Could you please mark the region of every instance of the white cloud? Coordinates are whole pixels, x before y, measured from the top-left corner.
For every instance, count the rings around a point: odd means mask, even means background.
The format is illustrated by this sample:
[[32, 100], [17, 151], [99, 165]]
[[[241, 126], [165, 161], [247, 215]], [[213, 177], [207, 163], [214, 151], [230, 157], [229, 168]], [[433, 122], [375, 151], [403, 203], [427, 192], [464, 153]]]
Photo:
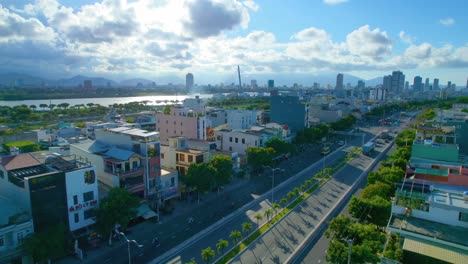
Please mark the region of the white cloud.
[[258, 11], [259, 7], [254, 1], [250, 0], [245, 0], [247, 1], [243, 1], [243, 4], [253, 11], [256, 12]]
[[344, 3], [349, 1], [347, 0], [323, 0], [324, 3], [330, 5], [334, 5]]
[[414, 45], [412, 45], [406, 49], [405, 54], [405, 56], [407, 56], [411, 58], [420, 59], [426, 59], [430, 57], [431, 56], [432, 48], [430, 44], [428, 43], [424, 43], [418, 46]]
[[415, 38], [407, 34], [403, 31], [400, 31], [399, 36], [401, 40], [405, 43], [409, 44], [413, 44], [413, 43], [415, 40]]
[[368, 57], [377, 60], [383, 57], [391, 54], [393, 45], [391, 40], [385, 31], [381, 31], [381, 30], [377, 28], [371, 31], [369, 25], [365, 25], [347, 35], [347, 44], [350, 52], [355, 55], [360, 56]]
[[455, 24], [455, 20], [453, 18], [447, 17], [449, 18], [440, 19], [439, 22], [441, 24], [447, 26]]

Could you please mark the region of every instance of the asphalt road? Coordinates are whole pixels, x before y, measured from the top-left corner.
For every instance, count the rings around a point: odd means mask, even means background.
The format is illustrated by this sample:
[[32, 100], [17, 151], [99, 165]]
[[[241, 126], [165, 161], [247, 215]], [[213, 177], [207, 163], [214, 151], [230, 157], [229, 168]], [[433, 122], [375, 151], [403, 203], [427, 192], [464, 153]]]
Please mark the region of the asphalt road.
[[[302, 243], [313, 233], [318, 230], [324, 222], [328, 221], [330, 215], [344, 197], [349, 193], [359, 177], [373, 162], [375, 157], [369, 157], [364, 155], [360, 155], [338, 172], [327, 182], [323, 185], [266, 233], [254, 242], [250, 244], [248, 248], [239, 254], [231, 263], [284, 263], [288, 262], [291, 255], [300, 248]], [[382, 144], [377, 146], [374, 156], [382, 150], [385, 146]]]
[[[320, 232], [318, 232], [315, 238], [311, 240], [310, 244], [308, 245], [293, 263], [312, 264], [320, 264], [327, 263], [326, 258], [327, 251], [329, 243], [329, 239], [323, 234], [328, 227], [328, 225], [325, 225]], [[349, 216], [348, 210], [349, 204], [349, 199], [347, 199], [345, 206], [343, 206], [341, 210], [337, 210], [337, 212], [332, 216], [334, 217], [340, 214], [345, 214], [343, 215]], [[354, 194], [355, 195], [359, 196], [361, 192], [365, 187], [367, 182], [365, 178], [364, 180], [360, 182]], [[386, 156], [383, 160], [394, 152], [396, 148], [393, 146], [388, 152]], [[380, 167], [380, 161], [373, 170], [377, 172]]]

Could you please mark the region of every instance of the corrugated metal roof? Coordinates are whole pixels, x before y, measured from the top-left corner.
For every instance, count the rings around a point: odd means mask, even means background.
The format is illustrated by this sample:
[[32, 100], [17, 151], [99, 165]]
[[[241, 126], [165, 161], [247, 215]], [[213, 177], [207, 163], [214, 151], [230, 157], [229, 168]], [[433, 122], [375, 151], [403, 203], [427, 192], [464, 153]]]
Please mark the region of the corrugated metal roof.
[[120, 149], [116, 147], [113, 147], [104, 154], [112, 158], [124, 161], [129, 160], [132, 156], [136, 154], [134, 152], [122, 149]]
[[444, 261], [457, 264], [459, 263], [462, 264], [468, 263], [468, 254], [454, 250], [449, 249], [435, 244], [432, 244], [408, 238], [405, 238], [403, 246], [403, 249], [409, 251]]
[[448, 171], [447, 169], [443, 169], [425, 168], [416, 168], [415, 171], [416, 174], [423, 174], [432, 175], [448, 177]]

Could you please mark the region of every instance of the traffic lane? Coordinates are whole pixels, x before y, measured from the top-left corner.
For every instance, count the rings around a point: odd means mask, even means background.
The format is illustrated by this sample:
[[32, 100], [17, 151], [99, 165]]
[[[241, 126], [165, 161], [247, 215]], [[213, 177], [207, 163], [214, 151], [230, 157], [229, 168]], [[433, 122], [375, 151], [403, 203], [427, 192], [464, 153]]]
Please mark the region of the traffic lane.
[[[241, 230], [242, 223], [247, 222], [251, 222], [255, 227], [257, 222], [254, 218], [256, 214], [263, 214], [264, 210], [271, 208], [271, 193], [268, 193], [263, 199], [259, 199], [252, 205], [245, 208], [236, 215], [230, 218], [226, 218], [224, 223], [213, 229], [204, 236], [196, 240], [197, 243], [192, 243], [175, 254], [163, 259], [159, 260], [163, 262], [178, 263], [184, 263], [190, 261], [193, 257], [197, 262], [201, 261], [198, 252], [210, 245], [213, 248], [219, 239], [228, 239], [231, 231], [236, 230]], [[299, 173], [297, 178], [294, 178], [285, 184], [275, 187], [275, 197], [279, 199], [286, 196], [289, 191], [303, 184], [306, 179], [310, 179], [315, 173], [321, 171], [320, 163], [308, 168]], [[327, 165], [335, 162], [346, 154], [346, 151], [339, 151], [339, 152], [332, 154], [326, 162]]]
[[[326, 256], [329, 243], [329, 239], [323, 235], [327, 227], [326, 225], [322, 230], [320, 234], [319, 233], [315, 239], [319, 238], [315, 243], [313, 242], [310, 244], [312, 248], [309, 252], [295, 263], [299, 263], [306, 264], [316, 263], [320, 264], [322, 263], [326, 263]], [[352, 195], [359, 196], [362, 191], [365, 187], [367, 183], [367, 177], [360, 182], [357, 191]], [[349, 202], [350, 198], [342, 209], [334, 214], [334, 217], [340, 214], [345, 214], [343, 215], [349, 216], [348, 207], [349, 209]], [[386, 155], [380, 160], [386, 160], [388, 156], [394, 153], [396, 149], [395, 145], [393, 145]], [[373, 169], [372, 171], [378, 171], [382, 165], [380, 161]]]
[[[278, 223], [274, 227], [279, 233], [271, 234], [267, 232], [261, 238], [255, 242], [233, 260], [232, 263], [254, 263], [260, 261], [264, 263], [283, 263], [289, 256], [310, 233], [314, 231], [316, 227], [339, 201], [342, 197], [352, 186], [355, 181], [364, 170], [373, 160], [368, 157], [360, 157], [368, 162], [361, 165], [356, 162], [352, 162], [315, 192]], [[277, 236], [280, 236], [282, 243], [278, 243]]]

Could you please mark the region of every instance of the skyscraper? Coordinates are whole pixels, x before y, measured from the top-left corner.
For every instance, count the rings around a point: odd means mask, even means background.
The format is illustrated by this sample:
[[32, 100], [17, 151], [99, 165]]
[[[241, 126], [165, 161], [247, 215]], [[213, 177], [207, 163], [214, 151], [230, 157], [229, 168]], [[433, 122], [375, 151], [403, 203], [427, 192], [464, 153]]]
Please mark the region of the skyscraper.
[[393, 94], [398, 94], [403, 91], [405, 80], [405, 75], [400, 71], [394, 71], [392, 72], [391, 81], [391, 89], [390, 89]]
[[439, 79], [437, 78], [435, 78], [433, 82], [433, 90], [439, 90]]
[[426, 78], [424, 87], [424, 91], [426, 91], [430, 90], [429, 78]]
[[268, 89], [273, 89], [275, 87], [274, 84], [274, 80], [268, 80]]
[[385, 77], [384, 75], [383, 82], [383, 88], [388, 92], [390, 91], [392, 82], [392, 76], [390, 75], [386, 75]]
[[447, 88], [448, 89], [449, 89], [453, 86], [452, 85], [451, 81], [448, 81]]
[[406, 91], [409, 90], [409, 81], [406, 81], [405, 84], [405, 89]]
[[192, 89], [194, 85], [194, 75], [191, 73], [187, 73], [186, 76], [186, 90], [189, 91], [190, 91], [191, 87]]
[[361, 80], [358, 80], [357, 89], [359, 90], [363, 90], [365, 87], [365, 82]]
[[335, 90], [338, 91], [340, 91], [344, 89], [343, 84], [343, 77], [344, 79], [343, 73], [342, 75], [341, 73], [337, 75], [336, 82]]
[[413, 86], [413, 90], [416, 92], [421, 92], [423, 90], [422, 81], [422, 77], [418, 76], [415, 76], [414, 79]]

